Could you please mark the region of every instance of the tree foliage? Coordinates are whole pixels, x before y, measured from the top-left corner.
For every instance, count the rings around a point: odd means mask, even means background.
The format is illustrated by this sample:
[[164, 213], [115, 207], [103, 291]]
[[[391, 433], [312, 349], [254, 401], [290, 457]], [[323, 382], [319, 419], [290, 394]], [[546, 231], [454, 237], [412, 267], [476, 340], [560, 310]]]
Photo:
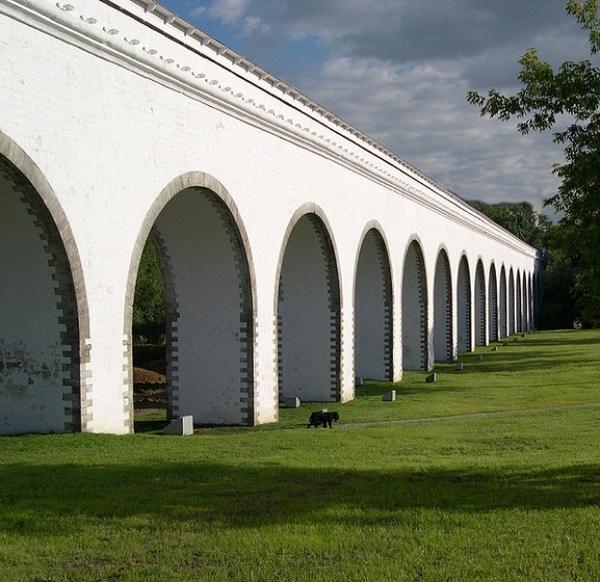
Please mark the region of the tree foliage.
[[[600, 322], [600, 255], [597, 248], [600, 238], [600, 69], [589, 60], [577, 62], [565, 61], [556, 72], [550, 64], [541, 60], [536, 49], [531, 48], [519, 59], [522, 68], [518, 78], [523, 88], [515, 95], [505, 96], [492, 88], [485, 96], [471, 90], [467, 98], [470, 103], [479, 106], [481, 114], [503, 120], [518, 119], [517, 129], [523, 134], [554, 129], [560, 124], [561, 128], [553, 133], [553, 141], [564, 147], [565, 162], [554, 166], [553, 171], [561, 180], [557, 193], [545, 201], [564, 216], [559, 223], [562, 235], [555, 237], [572, 262], [574, 282], [573, 288], [582, 317], [590, 322]], [[577, 20], [588, 34], [590, 53], [594, 56], [600, 49], [600, 18], [598, 14], [598, 0], [568, 0], [566, 11]]]
[[546, 215], [536, 212], [533, 207], [529, 202], [488, 204], [479, 201], [475, 202], [469, 202], [470, 205], [484, 214], [492, 220], [528, 244], [538, 249], [542, 249], [547, 244], [546, 237], [546, 233], [551, 223], [550, 219]]
[[155, 344], [164, 332], [165, 311], [164, 306], [164, 290], [159, 261], [153, 243], [148, 239], [143, 250], [138, 270], [134, 300], [132, 321], [134, 334], [139, 340], [143, 337]]

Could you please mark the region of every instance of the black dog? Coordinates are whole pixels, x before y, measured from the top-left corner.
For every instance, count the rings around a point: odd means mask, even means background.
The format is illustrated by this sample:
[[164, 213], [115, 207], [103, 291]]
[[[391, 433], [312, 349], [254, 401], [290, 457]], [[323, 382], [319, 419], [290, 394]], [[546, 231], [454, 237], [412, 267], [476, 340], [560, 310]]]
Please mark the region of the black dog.
[[321, 425], [325, 428], [330, 427], [328, 428], [332, 428], [332, 421], [336, 421], [339, 420], [339, 413], [334, 411], [330, 412], [320, 411], [315, 411], [310, 415], [309, 422], [307, 428], [313, 426], [317, 428]]

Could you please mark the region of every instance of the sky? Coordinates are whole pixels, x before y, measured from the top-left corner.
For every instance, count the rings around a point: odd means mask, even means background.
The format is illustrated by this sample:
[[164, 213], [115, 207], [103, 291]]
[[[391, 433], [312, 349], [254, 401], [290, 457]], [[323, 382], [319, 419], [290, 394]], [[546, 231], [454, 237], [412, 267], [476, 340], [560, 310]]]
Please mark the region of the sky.
[[480, 116], [477, 107], [467, 103], [466, 96], [469, 89], [485, 93], [493, 87], [508, 95], [518, 91], [519, 58], [531, 47], [537, 48], [541, 58], [557, 68], [563, 61], [590, 59], [587, 35], [565, 10], [565, 0], [160, 0], [164, 6], [294, 88], [366, 134], [463, 199], [492, 203], [528, 201], [538, 210], [552, 216], [552, 208], [543, 209], [543, 200], [555, 194], [559, 182], [551, 173], [552, 165], [563, 161], [562, 148], [552, 143], [551, 132], [520, 136], [513, 121], [504, 122]]

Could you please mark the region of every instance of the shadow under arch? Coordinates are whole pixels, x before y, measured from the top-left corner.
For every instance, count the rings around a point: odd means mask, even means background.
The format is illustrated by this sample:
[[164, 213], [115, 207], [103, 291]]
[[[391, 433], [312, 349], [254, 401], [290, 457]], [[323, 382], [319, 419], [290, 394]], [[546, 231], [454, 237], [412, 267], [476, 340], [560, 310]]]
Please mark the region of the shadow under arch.
[[356, 258], [354, 273], [354, 312], [355, 318], [354, 333], [355, 373], [358, 377], [381, 381], [393, 381], [393, 279], [388, 247], [380, 224], [373, 220], [364, 228]]
[[68, 219], [54, 191], [37, 165], [12, 139], [0, 130], [0, 270], [3, 281], [0, 294], [0, 435], [28, 432], [73, 432], [85, 430], [91, 417], [87, 395], [90, 389], [91, 378], [82, 374], [82, 365], [89, 361], [89, 318], [83, 273], [78, 250]]
[[460, 260], [459, 264], [457, 284], [457, 328], [458, 334], [457, 338], [458, 344], [458, 350], [460, 353], [472, 351], [471, 326], [471, 318], [472, 299], [470, 269], [467, 257], [463, 254]]
[[474, 311], [475, 333], [475, 346], [483, 346], [487, 345], [487, 307], [486, 294], [485, 273], [482, 260], [478, 259], [475, 272], [474, 295]]
[[282, 243], [276, 274], [276, 286], [275, 308], [278, 336], [278, 368], [279, 398], [297, 397], [304, 401], [340, 401], [341, 394], [341, 296], [336, 248], [331, 234], [331, 228], [323, 211], [315, 204], [305, 204], [296, 211], [288, 224]]
[[453, 316], [453, 305], [452, 278], [450, 264], [447, 250], [443, 247], [439, 250], [436, 265], [434, 283], [434, 355], [436, 361], [450, 361], [454, 359], [453, 336], [453, 330], [452, 326]]
[[499, 306], [498, 317], [499, 323], [498, 340], [508, 336], [508, 315], [507, 278], [505, 265], [502, 265], [500, 270], [499, 293]]
[[408, 243], [404, 257], [402, 287], [402, 332], [403, 368], [409, 370], [426, 370], [430, 369], [428, 342], [427, 278], [422, 247], [417, 237], [413, 236]]
[[515, 281], [514, 272], [511, 266], [509, 270], [508, 283], [508, 334], [509, 336], [515, 333], [516, 330], [515, 325], [515, 311], [516, 307], [515, 304], [516, 300], [515, 293]]
[[128, 382], [131, 395], [132, 387], [132, 313], [138, 267], [144, 246], [149, 236], [154, 244], [161, 267], [165, 292], [165, 323], [168, 397], [168, 415], [171, 419], [192, 414], [195, 424], [252, 425], [257, 423], [254, 387], [254, 353], [256, 289], [252, 259], [247, 235], [234, 201], [222, 184], [210, 175], [200, 172], [190, 172], [173, 179], [160, 193], [145, 216], [132, 253], [128, 281], [124, 332], [129, 339], [125, 356], [130, 370]]
[[500, 339], [499, 328], [498, 291], [497, 272], [495, 263], [492, 261], [489, 268], [488, 289], [488, 338], [490, 342], [498, 341]]
[[521, 274], [518, 268], [515, 276], [516, 290], [515, 308], [516, 324], [516, 332], [520, 332], [523, 331], [523, 299], [521, 283]]

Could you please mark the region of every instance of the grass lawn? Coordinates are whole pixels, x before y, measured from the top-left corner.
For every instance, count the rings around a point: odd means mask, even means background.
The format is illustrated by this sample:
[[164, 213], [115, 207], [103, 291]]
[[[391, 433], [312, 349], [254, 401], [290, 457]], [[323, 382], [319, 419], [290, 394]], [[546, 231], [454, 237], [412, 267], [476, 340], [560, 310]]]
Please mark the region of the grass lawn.
[[[454, 371], [454, 363], [437, 365], [437, 382], [425, 384], [425, 373], [408, 372], [397, 385], [367, 382], [353, 402], [325, 405], [341, 414], [335, 429], [306, 429], [308, 415], [321, 405], [304, 405], [297, 409], [282, 409], [280, 423], [252, 428], [198, 429], [193, 437], [167, 437], [160, 434], [164, 421], [157, 417], [137, 421], [135, 435], [32, 435], [0, 438], [0, 581], [192, 581], [215, 580], [256, 581], [531, 581], [600, 581], [600, 459], [599, 330], [538, 332], [463, 355], [464, 371]], [[381, 395], [391, 389], [397, 390], [396, 402], [382, 402]]]

